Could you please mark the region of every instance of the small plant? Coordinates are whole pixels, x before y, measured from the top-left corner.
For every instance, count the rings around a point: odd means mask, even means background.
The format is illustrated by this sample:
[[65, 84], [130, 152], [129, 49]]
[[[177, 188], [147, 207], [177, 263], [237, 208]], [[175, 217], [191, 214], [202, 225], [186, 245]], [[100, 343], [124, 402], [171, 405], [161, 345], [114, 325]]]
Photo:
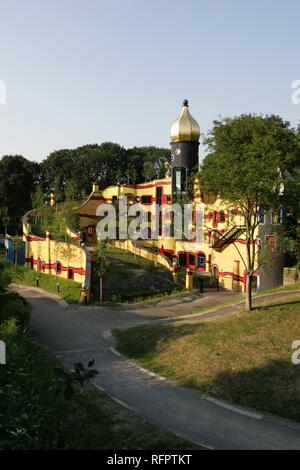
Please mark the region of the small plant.
[[99, 300], [101, 304], [103, 300], [103, 279], [110, 266], [110, 262], [108, 258], [107, 253], [108, 248], [107, 241], [101, 240], [100, 240], [97, 245], [95, 249], [95, 254], [97, 258], [94, 262], [94, 268], [95, 272], [99, 277]]
[[96, 359], [91, 359], [88, 363], [87, 369], [83, 364], [79, 362], [74, 364], [75, 371], [69, 373], [63, 368], [59, 367], [54, 369], [54, 370], [58, 377], [56, 384], [56, 394], [62, 393], [66, 400], [71, 400], [74, 396], [76, 385], [80, 385], [82, 387], [92, 379], [98, 374], [97, 370], [93, 368]]

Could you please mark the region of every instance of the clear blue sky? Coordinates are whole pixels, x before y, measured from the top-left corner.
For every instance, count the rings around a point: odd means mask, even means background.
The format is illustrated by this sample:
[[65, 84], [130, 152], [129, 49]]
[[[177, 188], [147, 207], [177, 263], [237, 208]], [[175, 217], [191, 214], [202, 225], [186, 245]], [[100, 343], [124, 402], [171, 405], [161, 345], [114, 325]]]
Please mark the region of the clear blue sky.
[[198, 121], [203, 132], [211, 128], [212, 122], [218, 115], [231, 116], [245, 112], [278, 113], [296, 126], [300, 117], [300, 107], [291, 103], [291, 82], [300, 78], [300, 4], [299, 0], [98, 0], [0, 0], [1, 33], [0, 50], [0, 80], [5, 80], [7, 89], [7, 103], [0, 106], [0, 154], [22, 154], [27, 158], [40, 160], [55, 149], [70, 148], [89, 143], [113, 141], [128, 147], [136, 145], [154, 145], [168, 147], [170, 126], [179, 113], [183, 98], [189, 98], [191, 112]]

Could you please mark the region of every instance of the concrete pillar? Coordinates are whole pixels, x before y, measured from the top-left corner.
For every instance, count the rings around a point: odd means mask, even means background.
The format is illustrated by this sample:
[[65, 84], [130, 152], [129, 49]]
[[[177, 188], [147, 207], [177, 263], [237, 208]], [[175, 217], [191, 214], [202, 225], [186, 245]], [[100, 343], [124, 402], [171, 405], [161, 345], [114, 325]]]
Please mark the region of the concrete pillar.
[[46, 247], [47, 259], [43, 260], [46, 262], [44, 263], [49, 265], [49, 267], [48, 271], [44, 271], [46, 272], [50, 274], [51, 274], [51, 243], [50, 239], [51, 239], [49, 231], [46, 231], [46, 240], [47, 244]]
[[178, 281], [178, 272], [177, 263], [175, 263], [177, 262], [173, 263], [172, 274], [174, 284], [175, 283], [179, 282]]
[[232, 287], [233, 291], [239, 291], [240, 289], [240, 284], [238, 280], [238, 276], [240, 275], [240, 261], [238, 260], [234, 260], [233, 263], [233, 274]]
[[87, 290], [83, 289], [81, 289], [80, 294], [80, 298], [79, 303], [82, 304], [87, 304], [89, 299], [88, 292]]
[[186, 273], [186, 289], [189, 290], [193, 290], [193, 271], [189, 268], [187, 268]]

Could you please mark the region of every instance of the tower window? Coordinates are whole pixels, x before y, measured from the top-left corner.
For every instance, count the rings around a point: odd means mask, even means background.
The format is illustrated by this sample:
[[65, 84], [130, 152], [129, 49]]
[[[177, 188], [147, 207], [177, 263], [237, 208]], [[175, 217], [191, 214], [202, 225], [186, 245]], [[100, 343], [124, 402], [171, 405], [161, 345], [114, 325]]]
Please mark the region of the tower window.
[[177, 191], [181, 191], [181, 173], [180, 169], [176, 169], [176, 189]]
[[186, 192], [187, 188], [187, 168], [185, 167], [174, 167], [172, 176], [173, 182], [173, 187], [175, 192], [177, 193]]

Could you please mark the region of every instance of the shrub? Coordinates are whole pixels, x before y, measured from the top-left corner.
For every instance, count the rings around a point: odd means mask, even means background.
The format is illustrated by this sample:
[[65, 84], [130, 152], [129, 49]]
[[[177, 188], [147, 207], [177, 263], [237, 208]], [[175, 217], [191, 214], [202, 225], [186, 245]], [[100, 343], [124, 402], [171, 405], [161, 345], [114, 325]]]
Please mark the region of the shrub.
[[18, 330], [17, 321], [15, 317], [10, 317], [12, 318], [3, 321], [0, 325], [0, 337], [11, 337], [17, 334]]
[[6, 289], [10, 283], [12, 279], [12, 267], [10, 263], [4, 258], [0, 259], [0, 293], [3, 293]]
[[0, 313], [0, 325], [3, 329], [3, 323], [15, 318], [15, 322], [18, 329], [22, 331], [26, 328], [29, 322], [31, 309], [28, 303], [23, 299], [16, 294], [7, 294], [0, 297], [1, 302]]

